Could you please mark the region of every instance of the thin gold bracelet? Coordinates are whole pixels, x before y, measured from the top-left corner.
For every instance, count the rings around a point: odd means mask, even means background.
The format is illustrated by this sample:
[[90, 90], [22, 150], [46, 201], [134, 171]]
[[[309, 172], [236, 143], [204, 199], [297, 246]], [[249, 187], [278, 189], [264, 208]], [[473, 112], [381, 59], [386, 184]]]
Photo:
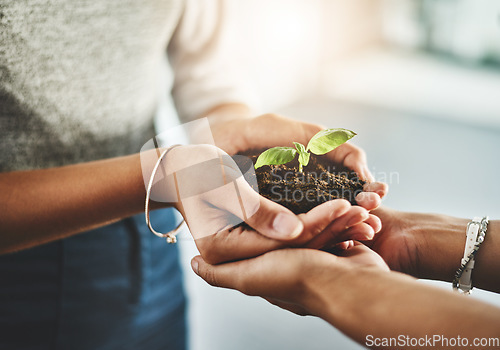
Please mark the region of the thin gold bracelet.
[[145, 217], [148, 227], [152, 233], [161, 238], [166, 238], [167, 243], [172, 244], [177, 243], [177, 237], [176, 237], [185, 221], [184, 219], [178, 224], [176, 228], [166, 233], [161, 233], [157, 231], [152, 227], [149, 212], [150, 211], [149, 204], [151, 192], [155, 176], [161, 162], [166, 155], [173, 149], [181, 145], [177, 144], [168, 148], [160, 154], [158, 160], [153, 169], [146, 192], [145, 207]]

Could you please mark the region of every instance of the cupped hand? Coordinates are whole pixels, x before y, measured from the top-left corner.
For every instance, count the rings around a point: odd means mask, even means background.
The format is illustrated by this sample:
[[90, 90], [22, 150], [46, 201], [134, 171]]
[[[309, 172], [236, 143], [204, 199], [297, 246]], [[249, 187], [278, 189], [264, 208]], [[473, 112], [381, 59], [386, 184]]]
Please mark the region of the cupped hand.
[[[353, 206], [346, 200], [340, 199], [326, 202], [299, 216], [303, 229], [299, 236], [287, 238], [272, 238], [265, 234], [266, 230], [262, 225], [260, 230], [255, 229], [248, 219], [248, 225], [241, 225], [220, 230], [211, 235], [195, 239], [198, 249], [206, 261], [213, 264], [255, 257], [270, 251], [280, 249], [292, 247], [296, 248], [306, 246], [311, 242], [315, 242], [316, 237], [328, 237], [332, 246], [355, 239], [362, 240], [371, 240], [381, 227], [377, 218], [370, 214], [364, 208]], [[259, 213], [255, 213], [256, 217], [251, 219], [258, 221]], [[269, 200], [259, 196], [265, 203]], [[314, 248], [322, 249], [326, 246], [318, 246]], [[268, 213], [273, 213], [268, 207]]]
[[235, 289], [252, 296], [261, 296], [273, 304], [300, 315], [311, 314], [316, 315], [321, 306], [317, 307], [318, 300], [315, 296], [315, 289], [330, 284], [336, 284], [336, 280], [349, 274], [355, 274], [361, 269], [371, 269], [381, 271], [389, 271], [388, 267], [380, 256], [359, 242], [355, 242], [352, 246], [337, 255], [322, 251], [309, 249], [285, 249], [269, 252], [258, 257], [251, 259], [217, 265], [208, 264], [200, 255], [192, 259], [192, 270], [212, 286]]
[[418, 248], [421, 244], [417, 241], [422, 238], [417, 233], [417, 227], [412, 224], [414, 217], [419, 216], [424, 214], [400, 212], [383, 206], [372, 212], [376, 216], [381, 220], [382, 226], [380, 232], [376, 235], [372, 241], [365, 242], [368, 246], [379, 254], [386, 262], [391, 269], [397, 271], [409, 274], [417, 277], [419, 275], [418, 268]]
[[[203, 257], [212, 264], [257, 256], [271, 250], [291, 246], [301, 246], [312, 240], [319, 234], [326, 235], [335, 243], [353, 239], [371, 239], [379, 228], [374, 219], [364, 208], [351, 206], [346, 200], [336, 200], [325, 203], [315, 208], [308, 213], [297, 216], [284, 207], [261, 196], [251, 188], [233, 159], [217, 147], [208, 145], [194, 145], [174, 148], [167, 155], [163, 165], [163, 181], [159, 181], [153, 188], [153, 199], [173, 202], [185, 219]], [[160, 197], [165, 193], [170, 194], [165, 198]]]
[[[230, 154], [234, 154], [248, 150], [268, 148], [278, 146], [293, 146], [294, 141], [307, 144], [310, 138], [325, 127], [319, 125], [295, 120], [274, 114], [266, 114], [253, 118], [239, 119], [218, 123], [214, 123], [211, 127], [216, 145]], [[360, 193], [356, 198], [358, 204], [368, 210], [373, 210], [379, 206], [383, 197], [388, 193], [388, 187], [386, 183], [375, 182], [367, 164], [365, 151], [349, 142], [347, 142], [327, 154], [331, 161], [344, 166], [355, 171], [361, 179], [368, 181], [364, 188], [364, 192]]]

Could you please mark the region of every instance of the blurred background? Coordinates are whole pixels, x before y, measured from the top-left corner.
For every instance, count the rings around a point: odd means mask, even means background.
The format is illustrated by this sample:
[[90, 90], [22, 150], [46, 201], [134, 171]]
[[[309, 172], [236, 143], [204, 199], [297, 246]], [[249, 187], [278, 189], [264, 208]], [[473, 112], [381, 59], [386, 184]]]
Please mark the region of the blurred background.
[[[248, 72], [249, 82], [262, 99], [261, 111], [269, 111], [333, 127], [347, 127], [359, 133], [354, 141], [367, 151], [370, 166], [377, 179], [390, 182], [390, 193], [384, 204], [403, 210], [437, 212], [469, 218], [487, 214], [496, 219], [500, 218], [500, 188], [498, 182], [500, 139], [500, 2], [496, 0], [234, 0], [231, 16], [239, 46], [235, 47], [239, 63]], [[212, 288], [194, 276], [189, 267], [190, 258], [197, 253], [194, 244], [185, 232], [181, 242], [187, 287], [190, 300], [191, 346], [193, 350], [300, 349], [362, 349], [323, 321], [309, 317], [299, 317], [270, 305], [257, 298], [250, 298], [233, 291]], [[476, 291], [472, 296], [500, 306], [500, 297], [491, 293]], [[450, 290], [450, 284], [434, 283]]]

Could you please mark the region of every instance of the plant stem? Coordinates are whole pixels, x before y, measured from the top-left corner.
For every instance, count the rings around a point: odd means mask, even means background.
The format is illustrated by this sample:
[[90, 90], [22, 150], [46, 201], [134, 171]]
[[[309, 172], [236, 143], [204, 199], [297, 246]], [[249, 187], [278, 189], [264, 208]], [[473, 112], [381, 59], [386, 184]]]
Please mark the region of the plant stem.
[[301, 163], [299, 161], [299, 172], [302, 173], [303, 169], [303, 167]]

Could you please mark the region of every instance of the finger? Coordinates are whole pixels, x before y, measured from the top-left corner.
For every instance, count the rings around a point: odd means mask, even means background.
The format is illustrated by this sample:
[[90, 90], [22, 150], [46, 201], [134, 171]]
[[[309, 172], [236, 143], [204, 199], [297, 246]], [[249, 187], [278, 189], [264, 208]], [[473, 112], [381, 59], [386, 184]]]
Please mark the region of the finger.
[[362, 173], [361, 180], [363, 180], [367, 182], [368, 183], [374, 182], [375, 180], [375, 179], [368, 167], [368, 165], [365, 160], [362, 164], [359, 165], [359, 167], [362, 167]]
[[244, 260], [236, 262], [217, 265], [210, 265], [200, 256], [195, 256], [191, 261], [191, 266], [194, 272], [212, 286], [226, 288], [241, 290], [241, 282], [240, 273], [248, 263], [249, 260]]
[[341, 164], [354, 171], [358, 174], [361, 179], [369, 182], [374, 181], [373, 177], [370, 172], [367, 165], [366, 156], [365, 152], [360, 148], [348, 142], [338, 147], [333, 151], [329, 153], [329, 158], [337, 163]]
[[363, 222], [359, 224], [352, 227], [345, 231], [344, 236], [345, 239], [349, 239], [358, 241], [362, 241], [369, 240], [373, 239], [375, 232], [372, 226], [371, 226], [365, 222]]
[[366, 192], [373, 192], [377, 194], [382, 198], [387, 195], [389, 188], [389, 187], [386, 183], [378, 182], [372, 182], [365, 184], [363, 190]]
[[375, 215], [371, 214], [370, 214], [368, 219], [363, 223], [365, 223], [372, 227], [372, 228], [375, 234], [381, 231], [382, 227], [382, 223], [380, 218]]
[[385, 262], [382, 257], [365, 245], [359, 242], [355, 241], [352, 247], [341, 252], [338, 256], [348, 259], [352, 262], [356, 262], [361, 265], [366, 266], [373, 266], [386, 271], [390, 271], [389, 267]]
[[334, 244], [333, 244], [329, 247], [327, 247], [327, 250], [331, 249], [342, 250], [348, 249], [353, 245], [353, 241], [351, 240], [342, 242]]
[[345, 233], [348, 228], [358, 225], [369, 218], [369, 213], [364, 208], [356, 206], [357, 207], [351, 207], [348, 212], [330, 224], [318, 235], [309, 242], [306, 247], [317, 249], [320, 249], [333, 242], [339, 243], [347, 237]]
[[303, 232], [304, 226], [300, 219], [288, 209], [259, 195], [260, 203], [258, 210], [246, 220], [247, 224], [263, 235], [273, 239], [284, 240], [291, 240], [296, 238]]
[[303, 223], [304, 227], [303, 234], [293, 243], [302, 244], [309, 241], [319, 234], [333, 221], [339, 218], [348, 212], [352, 205], [347, 200], [341, 199], [337, 199], [329, 201], [317, 206], [304, 214], [300, 214], [299, 217]]
[[[209, 284], [213, 286], [234, 289], [238, 290], [245, 294], [255, 296], [272, 296], [283, 291], [281, 288], [285, 287], [291, 282], [290, 279], [294, 280], [301, 277], [296, 273], [292, 276], [285, 271], [291, 268], [283, 261], [277, 261], [273, 259], [265, 259], [269, 257], [264, 255], [256, 258], [216, 265], [207, 264], [199, 255], [192, 259], [191, 264], [193, 271], [202, 278]], [[276, 275], [276, 269], [284, 271], [282, 274]]]
[[[356, 241], [362, 241], [367, 243], [370, 243], [374, 236], [375, 232], [372, 226], [364, 222], [354, 226], [345, 231], [344, 235], [346, 238], [350, 238], [350, 240], [338, 243], [338, 242], [332, 240], [332, 241], [324, 243], [324, 249], [337, 255], [343, 250], [349, 249], [353, 246]], [[367, 221], [371, 219], [369, 218]]]
[[365, 245], [361, 243], [358, 241], [351, 241], [353, 242], [348, 249], [344, 250], [339, 256], [346, 257], [350, 257], [364, 253], [372, 251], [372, 250]]
[[354, 246], [355, 241], [351, 240], [345, 242], [348, 244], [346, 245], [345, 249], [349, 249]]
[[375, 193], [371, 192], [360, 192], [356, 197], [355, 199], [357, 204], [362, 207], [369, 211], [372, 210], [376, 209], [381, 203], [381, 199], [379, 195]]
[[218, 208], [223, 209], [236, 216], [247, 223], [251, 227], [263, 235], [273, 239], [284, 240], [290, 240], [299, 236], [302, 232], [304, 227], [301, 220], [287, 208], [261, 196], [247, 183], [243, 177], [241, 177], [233, 181], [229, 186], [234, 186], [234, 190], [229, 189], [228, 191], [218, 193], [217, 196], [211, 196], [207, 201]]
[[368, 165], [365, 159], [365, 161], [359, 163], [356, 167], [360, 169], [358, 174], [360, 179], [365, 181], [368, 183], [375, 181], [375, 179], [372, 174], [368, 167]]

